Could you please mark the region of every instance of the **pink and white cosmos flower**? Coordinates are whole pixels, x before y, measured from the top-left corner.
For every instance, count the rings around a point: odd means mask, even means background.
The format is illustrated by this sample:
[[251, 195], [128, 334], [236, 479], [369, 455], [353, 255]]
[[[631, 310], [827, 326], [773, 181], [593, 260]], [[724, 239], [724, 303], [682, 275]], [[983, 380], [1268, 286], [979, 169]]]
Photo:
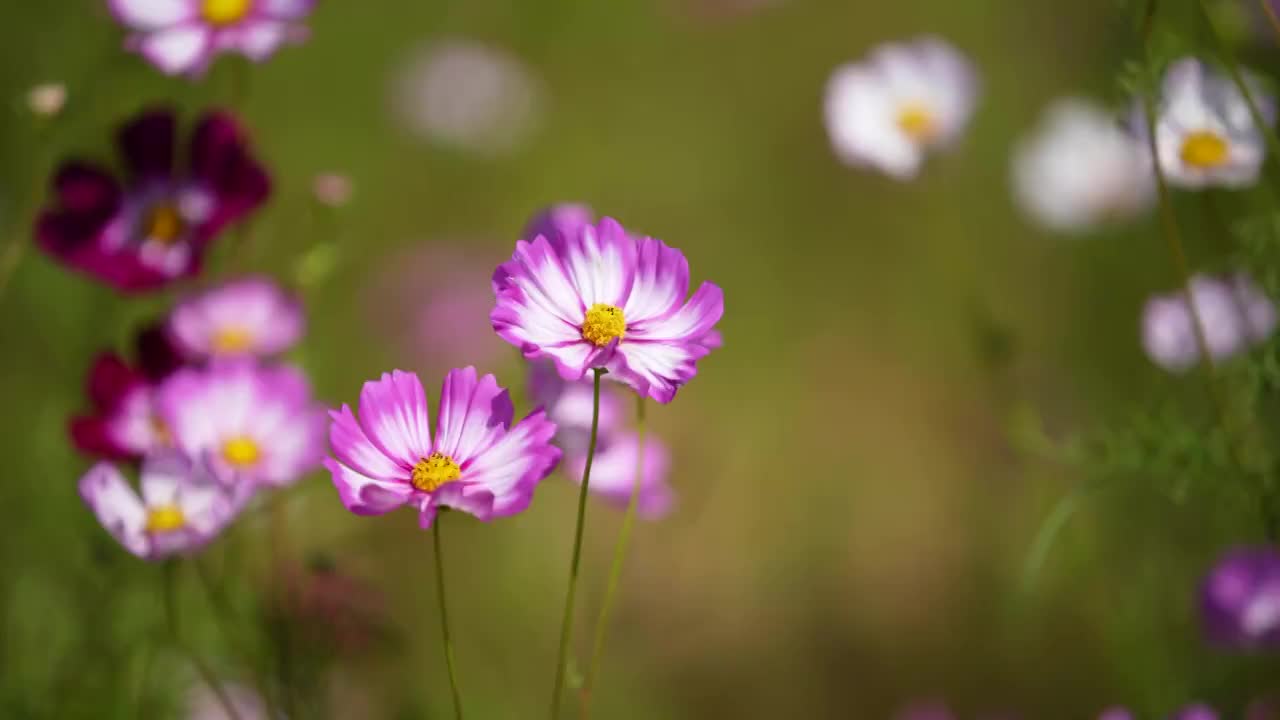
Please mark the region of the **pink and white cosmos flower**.
[[173, 309], [168, 322], [168, 330], [177, 345], [192, 357], [219, 359], [272, 356], [285, 351], [298, 342], [305, 330], [305, 320], [301, 303], [267, 277], [251, 276], [236, 279], [182, 301]]
[[603, 368], [642, 395], [666, 404], [696, 373], [696, 362], [720, 342], [714, 327], [723, 314], [723, 290], [705, 281], [688, 300], [689, 268], [683, 253], [652, 237], [632, 238], [617, 222], [607, 217], [597, 225], [588, 224], [555, 240], [539, 235], [531, 241], [518, 241], [512, 260], [499, 266], [492, 279], [498, 301], [489, 318], [500, 337], [521, 348], [526, 358], [550, 357], [565, 380], [581, 380], [591, 368]]
[[261, 367], [248, 363], [223, 363], [203, 369], [184, 368], [169, 379], [159, 388], [158, 403], [161, 418], [170, 432], [174, 446], [193, 457], [209, 457], [211, 468], [219, 480], [247, 494], [262, 486], [282, 487], [293, 483], [307, 473], [320, 467], [324, 452], [324, 407], [313, 401], [308, 381], [299, 369], [287, 366]]
[[97, 463], [79, 480], [80, 495], [102, 524], [130, 553], [147, 560], [156, 560], [197, 551], [212, 539], [235, 517], [239, 507], [223, 485], [215, 481], [209, 469], [201, 462], [193, 461], [180, 453], [163, 452], [147, 456], [141, 470], [141, 496], [136, 492], [116, 466], [106, 462]]
[[134, 32], [127, 41], [128, 48], [141, 54], [156, 67], [168, 75], [202, 76], [216, 55], [227, 52], [237, 52], [256, 62], [264, 61], [284, 44], [300, 42], [308, 36], [307, 28], [301, 22], [313, 9], [316, 0], [108, 0], [109, 7], [119, 22]]
[[358, 515], [381, 515], [408, 504], [418, 511], [421, 528], [429, 529], [440, 506], [461, 510], [484, 521], [521, 512], [530, 504], [536, 485], [551, 473], [560, 458], [560, 450], [549, 443], [557, 428], [539, 409], [512, 425], [514, 410], [508, 393], [491, 374], [479, 377], [473, 366], [450, 371], [444, 379], [434, 439], [431, 433], [427, 396], [417, 375], [396, 370], [364, 385], [359, 401], [359, 419], [345, 403], [340, 411], [331, 412], [330, 443], [335, 457], [325, 461], [344, 506]]

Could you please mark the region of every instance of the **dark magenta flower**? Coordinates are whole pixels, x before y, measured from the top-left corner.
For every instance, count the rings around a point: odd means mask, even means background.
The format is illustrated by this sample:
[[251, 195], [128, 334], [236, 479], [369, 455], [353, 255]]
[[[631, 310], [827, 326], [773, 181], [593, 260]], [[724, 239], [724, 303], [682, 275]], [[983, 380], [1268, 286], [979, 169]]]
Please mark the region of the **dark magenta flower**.
[[159, 325], [146, 328], [137, 337], [137, 362], [131, 366], [118, 354], [111, 352], [101, 353], [90, 368], [86, 391], [94, 408], [88, 413], [71, 418], [69, 429], [73, 442], [84, 453], [115, 460], [137, 460], [147, 453], [168, 446], [169, 436], [155, 409], [154, 388], [183, 364], [183, 360]]
[[270, 178], [251, 154], [245, 134], [233, 117], [223, 112], [207, 112], [198, 122], [184, 157], [177, 157], [177, 117], [170, 109], [156, 109], [141, 114], [121, 129], [116, 140], [126, 173], [122, 183], [103, 167], [79, 161], [64, 162], [53, 177], [54, 202], [39, 215], [35, 231], [38, 244], [54, 258], [123, 291], [142, 291], [158, 288], [173, 280], [198, 273], [203, 251], [222, 229], [259, 207], [270, 193]]
[[1232, 550], [1219, 561], [1204, 580], [1201, 589], [1201, 613], [1204, 629], [1210, 640], [1225, 647], [1244, 649], [1280, 646], [1280, 551], [1270, 547], [1249, 547]]

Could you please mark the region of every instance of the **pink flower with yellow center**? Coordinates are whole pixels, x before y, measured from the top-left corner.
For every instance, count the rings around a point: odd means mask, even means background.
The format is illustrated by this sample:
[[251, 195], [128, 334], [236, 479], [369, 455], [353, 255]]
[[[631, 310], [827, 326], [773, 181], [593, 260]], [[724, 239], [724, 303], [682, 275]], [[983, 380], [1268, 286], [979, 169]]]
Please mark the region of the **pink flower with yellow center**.
[[233, 280], [182, 301], [172, 310], [167, 328], [177, 344], [192, 357], [220, 359], [243, 357], [269, 357], [288, 350], [299, 340], [305, 329], [305, 320], [301, 303], [267, 277], [253, 276]]
[[301, 22], [312, 10], [316, 0], [108, 0], [108, 4], [118, 21], [134, 32], [127, 41], [127, 47], [141, 54], [157, 68], [166, 74], [196, 76], [203, 74], [218, 53], [237, 52], [256, 62], [264, 61], [283, 45], [303, 41], [309, 32]]
[[683, 253], [652, 237], [632, 238], [616, 221], [605, 217], [598, 225], [582, 225], [577, 231], [554, 240], [540, 235], [529, 241], [518, 241], [512, 260], [499, 266], [492, 279], [498, 301], [489, 318], [498, 334], [531, 358], [551, 358], [564, 380], [581, 380], [591, 368], [602, 368], [640, 393], [663, 403], [671, 402], [679, 388], [697, 373], [696, 363], [720, 342], [714, 327], [723, 314], [723, 292], [717, 285], [705, 281], [688, 300], [689, 268]]
[[344, 505], [356, 515], [379, 515], [407, 505], [418, 511], [421, 528], [429, 528], [441, 506], [461, 510], [484, 521], [521, 512], [530, 504], [535, 487], [554, 469], [561, 451], [549, 443], [557, 428], [539, 409], [513, 425], [513, 407], [508, 393], [491, 374], [480, 377], [473, 367], [449, 371], [443, 382], [438, 416], [433, 438], [426, 394], [417, 375], [396, 370], [364, 385], [360, 398], [358, 419], [347, 404], [331, 413], [330, 442], [334, 457], [325, 461]]

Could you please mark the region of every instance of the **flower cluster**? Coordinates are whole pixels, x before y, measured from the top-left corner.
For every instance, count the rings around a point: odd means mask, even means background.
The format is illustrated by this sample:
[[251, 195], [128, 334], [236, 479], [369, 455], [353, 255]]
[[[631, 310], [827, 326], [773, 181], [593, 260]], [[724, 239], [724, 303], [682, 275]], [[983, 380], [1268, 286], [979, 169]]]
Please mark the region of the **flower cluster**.
[[1276, 328], [1277, 312], [1274, 304], [1245, 273], [1238, 273], [1230, 277], [1219, 278], [1203, 275], [1193, 277], [1187, 290], [1156, 296], [1150, 299], [1143, 310], [1142, 325], [1143, 346], [1153, 363], [1172, 372], [1182, 372], [1195, 365], [1201, 358], [1199, 333], [1203, 332], [1203, 342], [1213, 360], [1224, 360], [1267, 340]]

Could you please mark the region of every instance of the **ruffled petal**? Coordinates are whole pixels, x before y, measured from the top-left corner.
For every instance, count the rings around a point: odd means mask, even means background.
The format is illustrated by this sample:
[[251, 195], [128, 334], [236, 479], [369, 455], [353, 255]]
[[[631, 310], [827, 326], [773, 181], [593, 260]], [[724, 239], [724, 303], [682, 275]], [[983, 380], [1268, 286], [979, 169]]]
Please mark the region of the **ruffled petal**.
[[407, 469], [412, 467], [432, 450], [427, 399], [421, 382], [416, 374], [396, 370], [389, 374], [384, 373], [379, 381], [365, 382], [361, 393], [359, 407], [359, 420], [368, 438], [384, 454]]
[[696, 375], [696, 361], [710, 351], [696, 342], [686, 343], [658, 341], [635, 341], [627, 343], [609, 369], [613, 376], [632, 387], [636, 392], [664, 404], [674, 399], [677, 390]]
[[[614, 437], [605, 449], [598, 450], [593, 462], [589, 490], [617, 507], [624, 508], [628, 505], [635, 486], [635, 476], [638, 466], [639, 439], [637, 433], [630, 431]], [[643, 473], [637, 505], [637, 513], [644, 519], [657, 519], [669, 513], [674, 503], [674, 495], [667, 482], [670, 465], [670, 453], [660, 438], [650, 434], [646, 439]], [[572, 454], [566, 462], [566, 471], [574, 482], [580, 483], [586, 459], [584, 451]]]
[[344, 404], [340, 411], [333, 411], [329, 413], [331, 420], [329, 431], [330, 445], [333, 452], [339, 461], [362, 475], [383, 480], [403, 479], [410, 470], [399, 464], [371, 442], [357, 421], [349, 406]]
[[117, 467], [106, 462], [96, 464], [79, 481], [79, 491], [83, 500], [95, 514], [105, 529], [131, 553], [142, 558], [148, 557], [149, 543], [145, 532], [146, 520], [146, 511], [141, 501]]
[[547, 419], [544, 411], [538, 410], [523, 419], [498, 439], [481, 455], [464, 468], [462, 482], [482, 487], [494, 495], [493, 516], [503, 516], [518, 513], [527, 507], [537, 484], [551, 472], [560, 459], [561, 451], [549, 443], [557, 430], [555, 424]]
[[489, 374], [479, 378], [474, 366], [450, 371], [446, 376], [442, 384], [435, 450], [452, 458], [460, 464], [464, 464], [484, 452], [510, 424], [513, 417], [513, 406], [508, 392], [498, 385], [495, 377]]
[[594, 304], [601, 303], [622, 307], [632, 289], [637, 266], [637, 244], [615, 220], [605, 217], [597, 226], [585, 225], [577, 233], [566, 238], [561, 259], [566, 272], [585, 310]]
[[654, 238], [645, 237], [638, 241], [638, 257], [634, 284], [623, 308], [628, 325], [662, 319], [676, 312], [688, 294], [689, 278], [689, 265], [683, 253]]
[[117, 140], [121, 154], [135, 183], [157, 178], [168, 178], [173, 172], [176, 140], [176, 114], [172, 109], [165, 108], [147, 111], [136, 117], [119, 131]]
[[154, 31], [137, 39], [136, 44], [138, 51], [160, 70], [168, 75], [198, 75], [204, 72], [211, 57], [212, 32], [202, 24], [188, 23]]
[[703, 283], [690, 299], [676, 312], [665, 317], [646, 322], [628, 323], [628, 335], [622, 346], [624, 353], [631, 340], [657, 340], [669, 342], [700, 342], [711, 333], [723, 314], [723, 290], [713, 283]]
[[153, 30], [197, 19], [199, 15], [199, 3], [192, 0], [108, 0], [109, 7], [119, 22], [137, 30]]
[[393, 482], [367, 477], [351, 469], [332, 459], [325, 459], [324, 464], [331, 474], [333, 482], [345, 507], [352, 512], [359, 515], [377, 515], [387, 513], [407, 503], [413, 494], [413, 487], [408, 482]]

